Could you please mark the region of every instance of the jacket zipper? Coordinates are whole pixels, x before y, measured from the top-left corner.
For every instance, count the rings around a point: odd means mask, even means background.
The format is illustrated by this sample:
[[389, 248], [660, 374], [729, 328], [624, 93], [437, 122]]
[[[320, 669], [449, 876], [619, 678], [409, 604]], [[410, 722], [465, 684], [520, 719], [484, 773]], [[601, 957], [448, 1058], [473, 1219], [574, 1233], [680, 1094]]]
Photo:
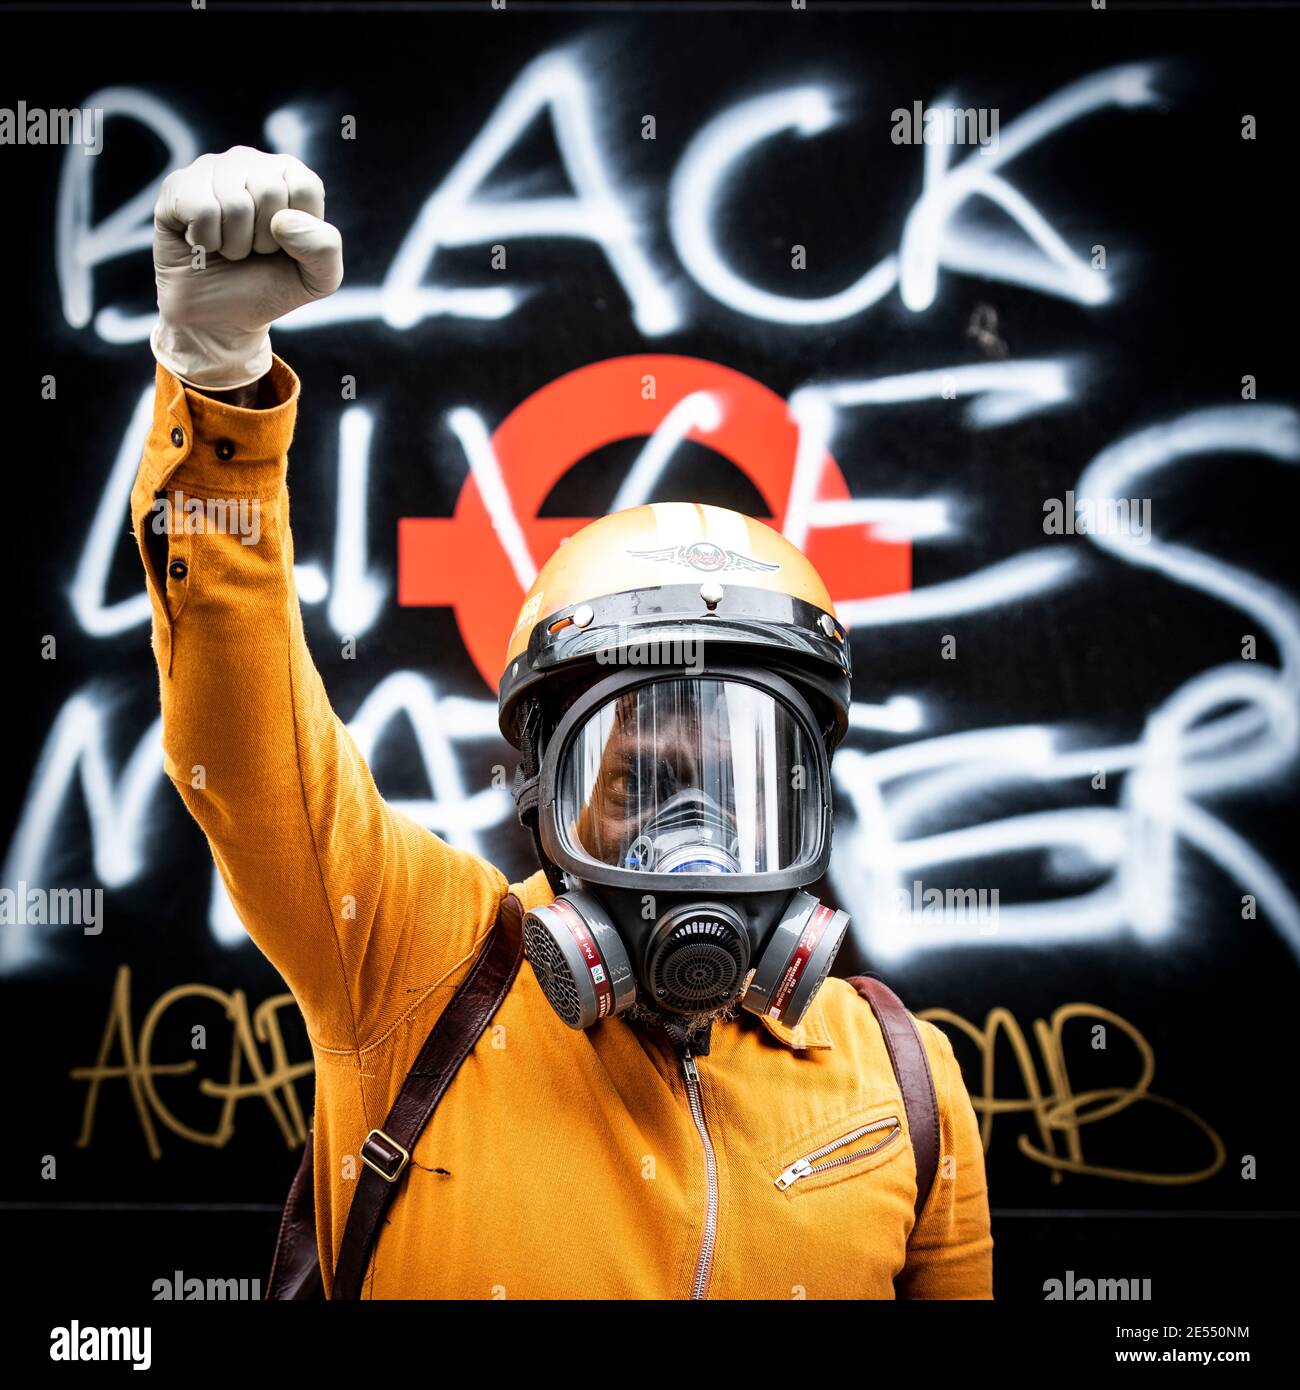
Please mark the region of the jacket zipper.
[[690, 1298], [703, 1300], [708, 1282], [717, 1235], [718, 1201], [718, 1183], [716, 1159], [703, 1108], [699, 1076], [694, 1057], [687, 1047], [681, 1054], [681, 1058], [688, 1098], [693, 1118], [703, 1144], [706, 1163], [706, 1206], [705, 1223]]
[[[897, 1116], [890, 1116], [858, 1128], [833, 1140], [809, 1154], [796, 1160], [775, 1179], [775, 1187], [784, 1190], [799, 1180], [844, 1164], [855, 1162], [877, 1151], [894, 1140], [902, 1130]], [[890, 1133], [870, 1146], [854, 1153], [819, 1162], [826, 1155], [868, 1134], [892, 1126]]]

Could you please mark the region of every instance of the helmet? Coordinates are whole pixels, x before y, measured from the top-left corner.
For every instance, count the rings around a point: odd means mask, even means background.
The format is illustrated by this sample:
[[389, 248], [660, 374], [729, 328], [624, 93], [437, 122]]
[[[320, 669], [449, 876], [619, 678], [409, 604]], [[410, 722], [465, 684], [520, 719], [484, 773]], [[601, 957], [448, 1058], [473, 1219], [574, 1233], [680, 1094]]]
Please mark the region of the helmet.
[[507, 740], [522, 752], [525, 717], [531, 702], [554, 708], [613, 663], [610, 647], [700, 642], [719, 659], [732, 657], [778, 667], [802, 688], [818, 712], [829, 753], [847, 731], [851, 667], [848, 643], [823, 580], [799, 550], [764, 523], [720, 507], [683, 503], [641, 505], [598, 519], [564, 541], [543, 566], [524, 599], [509, 640], [499, 691], [499, 724]]
[[509, 641], [499, 693], [500, 730], [523, 755], [515, 785], [516, 803], [557, 897], [525, 919], [525, 949], [555, 1009], [573, 1027], [587, 1027], [640, 1001], [654, 1010], [700, 1018], [734, 1000], [794, 1027], [828, 971], [849, 922], [800, 890], [824, 872], [831, 851], [830, 758], [847, 730], [851, 668], [848, 641], [820, 575], [794, 545], [763, 523], [715, 506], [673, 503], [639, 506], [598, 519], [561, 544], [543, 567], [525, 598]]

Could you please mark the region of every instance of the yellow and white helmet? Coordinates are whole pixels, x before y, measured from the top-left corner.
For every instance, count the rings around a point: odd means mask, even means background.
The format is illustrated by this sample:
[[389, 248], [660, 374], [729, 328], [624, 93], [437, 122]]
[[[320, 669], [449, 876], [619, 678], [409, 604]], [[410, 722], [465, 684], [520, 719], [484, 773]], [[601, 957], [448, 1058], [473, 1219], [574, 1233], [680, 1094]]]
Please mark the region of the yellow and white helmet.
[[847, 728], [851, 666], [848, 640], [822, 578], [797, 548], [764, 523], [722, 507], [689, 503], [662, 503], [634, 507], [596, 520], [562, 543], [541, 569], [524, 600], [510, 637], [499, 692], [499, 723], [504, 736], [515, 746], [523, 749], [534, 711], [562, 710], [575, 694], [616, 666], [644, 657], [646, 666], [671, 667], [673, 654], [703, 654], [704, 661], [762, 665], [796, 683], [817, 713], [828, 754], [840, 743]]

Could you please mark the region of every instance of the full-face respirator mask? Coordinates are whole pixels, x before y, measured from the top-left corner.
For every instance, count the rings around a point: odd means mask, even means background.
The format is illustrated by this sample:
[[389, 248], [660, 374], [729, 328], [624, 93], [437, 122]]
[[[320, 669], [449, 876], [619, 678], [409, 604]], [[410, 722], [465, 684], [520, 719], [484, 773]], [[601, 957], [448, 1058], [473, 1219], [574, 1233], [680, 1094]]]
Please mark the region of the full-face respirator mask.
[[525, 950], [545, 994], [567, 1024], [580, 1029], [622, 1012], [636, 999], [673, 1014], [705, 1013], [738, 999], [743, 1007], [794, 1027], [829, 970], [847, 929], [847, 914], [827, 909], [800, 888], [823, 872], [830, 834], [827, 757], [806, 705], [793, 687], [773, 676], [717, 671], [706, 676], [614, 677], [571, 706], [550, 743], [540, 775], [539, 824], [546, 856], [563, 870], [566, 890], [525, 918]]

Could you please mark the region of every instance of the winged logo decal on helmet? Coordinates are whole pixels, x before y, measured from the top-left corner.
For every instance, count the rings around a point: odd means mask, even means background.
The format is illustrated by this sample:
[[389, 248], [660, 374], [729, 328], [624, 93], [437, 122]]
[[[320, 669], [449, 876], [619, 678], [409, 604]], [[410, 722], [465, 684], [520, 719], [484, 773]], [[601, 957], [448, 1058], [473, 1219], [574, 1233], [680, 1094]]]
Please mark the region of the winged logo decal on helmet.
[[633, 557], [681, 565], [700, 571], [715, 572], [730, 570], [758, 572], [771, 572], [780, 568], [779, 564], [759, 561], [708, 541], [697, 541], [690, 543], [645, 550], [630, 550], [626, 552]]

